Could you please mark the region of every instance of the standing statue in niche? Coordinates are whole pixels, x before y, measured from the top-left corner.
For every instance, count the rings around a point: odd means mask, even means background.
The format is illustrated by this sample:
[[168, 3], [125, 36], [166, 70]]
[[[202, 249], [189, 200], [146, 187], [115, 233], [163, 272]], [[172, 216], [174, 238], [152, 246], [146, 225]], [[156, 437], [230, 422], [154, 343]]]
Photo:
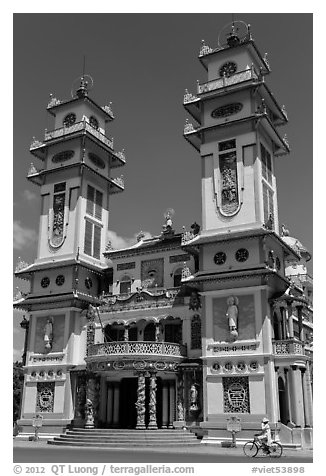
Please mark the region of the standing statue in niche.
[[236, 340], [238, 336], [238, 305], [239, 301], [237, 297], [233, 296], [230, 296], [227, 300], [227, 304], [228, 306], [226, 316], [228, 320], [229, 330], [230, 330], [230, 334], [233, 340]]
[[52, 349], [53, 335], [53, 317], [49, 317], [47, 320], [47, 321], [44, 328], [44, 343], [46, 350], [50, 350]]
[[197, 384], [193, 383], [190, 388], [189, 397], [190, 395], [190, 408], [189, 406], [190, 411], [197, 411], [199, 410], [198, 403], [198, 391]]

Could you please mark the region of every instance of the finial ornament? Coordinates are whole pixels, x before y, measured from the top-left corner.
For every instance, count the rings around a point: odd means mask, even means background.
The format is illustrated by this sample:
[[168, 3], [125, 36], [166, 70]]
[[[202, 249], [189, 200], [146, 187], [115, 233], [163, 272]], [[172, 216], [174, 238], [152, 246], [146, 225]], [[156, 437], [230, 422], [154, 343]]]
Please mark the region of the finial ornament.
[[284, 236], [289, 236], [289, 231], [286, 227], [285, 224], [282, 224], [281, 230], [281, 234], [282, 238]]

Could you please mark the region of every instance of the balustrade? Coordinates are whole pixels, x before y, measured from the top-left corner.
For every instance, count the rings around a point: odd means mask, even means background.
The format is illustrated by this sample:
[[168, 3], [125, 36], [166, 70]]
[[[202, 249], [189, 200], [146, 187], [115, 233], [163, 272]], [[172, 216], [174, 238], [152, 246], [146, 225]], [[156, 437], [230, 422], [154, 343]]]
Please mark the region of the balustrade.
[[52, 131], [45, 131], [45, 141], [47, 141], [80, 131], [85, 130], [87, 131], [109, 147], [113, 150], [113, 138], [111, 139], [108, 138], [98, 130], [96, 129], [86, 121], [82, 121], [71, 125], [73, 126], [59, 128]]
[[141, 341], [119, 341], [115, 342], [109, 342], [98, 344], [91, 344], [88, 348], [88, 357], [93, 356], [102, 356], [133, 355], [152, 356], [150, 355], [161, 356], [183, 357], [186, 356], [186, 347], [181, 344], [165, 342]]
[[204, 83], [198, 84], [197, 89], [198, 94], [206, 93], [214, 90], [219, 89], [235, 84], [250, 80], [254, 80], [258, 79], [258, 75], [252, 66], [250, 69], [249, 66], [247, 70], [241, 71], [230, 76], [229, 77], [225, 76], [221, 78]]
[[283, 340], [279, 340], [273, 341], [273, 353], [276, 355], [280, 356], [293, 355], [293, 354], [298, 355], [303, 355], [305, 354], [304, 350], [304, 346], [302, 342], [297, 341], [293, 339], [287, 339]]

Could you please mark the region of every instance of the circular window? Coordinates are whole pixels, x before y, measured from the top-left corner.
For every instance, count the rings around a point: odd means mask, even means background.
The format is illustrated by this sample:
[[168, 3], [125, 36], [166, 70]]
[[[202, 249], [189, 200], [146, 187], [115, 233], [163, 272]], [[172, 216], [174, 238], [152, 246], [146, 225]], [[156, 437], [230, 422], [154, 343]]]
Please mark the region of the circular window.
[[214, 263], [218, 265], [221, 265], [225, 263], [226, 261], [226, 254], [223, 252], [217, 252], [214, 256]]
[[89, 152], [88, 156], [91, 162], [97, 167], [103, 169], [105, 168], [105, 162], [99, 157], [96, 154], [90, 153]]
[[60, 376], [58, 377], [62, 376], [62, 371], [60, 368], [57, 372], [57, 376]]
[[212, 367], [213, 370], [218, 371], [220, 370], [220, 364], [216, 363], [214, 363]]
[[233, 368], [233, 366], [231, 362], [227, 362], [224, 366], [224, 367], [227, 372], [231, 372]]
[[36, 373], [34, 370], [31, 374], [31, 377], [35, 378], [36, 377]]
[[73, 125], [76, 121], [76, 115], [74, 113], [70, 113], [66, 115], [63, 121], [63, 125], [66, 127], [69, 127]]
[[93, 285], [92, 280], [91, 278], [87, 277], [85, 280], [85, 285], [87, 289], [90, 289], [92, 286]]
[[237, 370], [242, 371], [244, 371], [246, 367], [245, 363], [243, 362], [238, 362], [237, 366]]
[[58, 153], [53, 156], [52, 161], [54, 163], [60, 163], [66, 161], [70, 159], [74, 156], [75, 152], [72, 150], [66, 150], [68, 151], [63, 151]]
[[49, 370], [48, 373], [48, 377], [51, 377], [52, 378], [54, 374], [55, 373], [51, 370]]
[[99, 124], [97, 119], [93, 116], [91, 116], [89, 121], [92, 127], [96, 129], [98, 129], [99, 128]]
[[42, 278], [41, 282], [41, 286], [44, 288], [48, 287], [50, 283], [50, 279], [47, 277], [43, 277], [45, 278]]
[[45, 372], [43, 371], [42, 370], [39, 374], [39, 375], [42, 379], [45, 375]]
[[258, 363], [257, 361], [253, 361], [249, 364], [251, 365], [249, 366], [251, 370], [256, 371], [258, 370]]
[[242, 248], [238, 250], [237, 251], [235, 255], [237, 261], [240, 262], [244, 262], [248, 259], [249, 255], [248, 249]]
[[64, 275], [60, 275], [58, 276], [57, 276], [56, 280], [56, 284], [59, 286], [63, 285], [65, 281], [65, 279]]
[[227, 77], [228, 77], [236, 73], [237, 69], [237, 64], [234, 62], [229, 61], [229, 62], [224, 63], [221, 67], [219, 71], [220, 77], [226, 76]]

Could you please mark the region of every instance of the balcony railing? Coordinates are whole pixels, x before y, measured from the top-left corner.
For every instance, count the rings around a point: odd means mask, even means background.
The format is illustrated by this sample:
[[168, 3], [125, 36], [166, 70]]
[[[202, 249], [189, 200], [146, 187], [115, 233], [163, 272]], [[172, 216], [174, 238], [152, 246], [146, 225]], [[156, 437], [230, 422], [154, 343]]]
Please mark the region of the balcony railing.
[[94, 136], [103, 143], [112, 149], [113, 149], [113, 138], [111, 139], [108, 138], [97, 129], [93, 128], [87, 121], [83, 121], [76, 123], [69, 127], [64, 127], [50, 131], [46, 131], [44, 140], [47, 141], [80, 131], [85, 130]]
[[141, 341], [118, 341], [116, 342], [110, 342], [98, 344], [93, 344], [88, 347], [88, 357], [97, 356], [99, 357], [104, 356], [112, 356], [112, 357], [129, 355], [136, 356], [149, 357], [153, 356], [170, 357], [178, 357], [182, 358], [186, 356], [186, 346], [182, 344], [163, 342]]
[[224, 76], [224, 77], [204, 83], [198, 84], [197, 89], [197, 93], [200, 94], [206, 93], [214, 90], [224, 88], [228, 86], [254, 79], [258, 79], [258, 75], [253, 67], [240, 72], [236, 73], [229, 77]]
[[305, 355], [304, 348], [304, 344], [293, 339], [287, 339], [283, 340], [277, 340], [273, 341], [273, 354], [279, 356], [301, 355]]

